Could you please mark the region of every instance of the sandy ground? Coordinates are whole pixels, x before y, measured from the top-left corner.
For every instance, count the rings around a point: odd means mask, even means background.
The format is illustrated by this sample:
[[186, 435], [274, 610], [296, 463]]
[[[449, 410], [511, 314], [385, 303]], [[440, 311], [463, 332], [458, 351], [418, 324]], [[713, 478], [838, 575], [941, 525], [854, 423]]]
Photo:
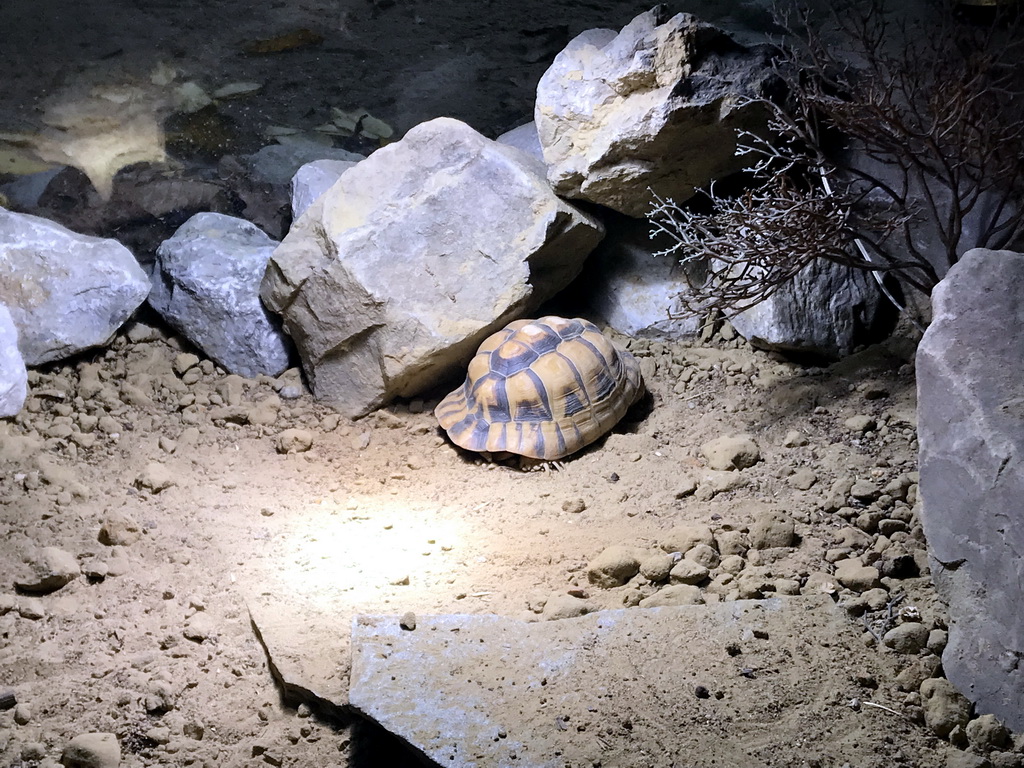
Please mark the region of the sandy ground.
[[[769, 509], [796, 520], [796, 546], [745, 554], [745, 582], [715, 566], [703, 589], [707, 602], [776, 593], [832, 590], [832, 561], [843, 546], [906, 552], [926, 567], [912, 487], [916, 456], [912, 343], [892, 343], [830, 369], [803, 368], [719, 335], [700, 346], [626, 340], [641, 359], [651, 396], [605, 439], [554, 471], [524, 473], [484, 463], [451, 447], [430, 413], [442, 391], [350, 423], [310, 399], [297, 372], [251, 382], [227, 375], [147, 317], [103, 350], [34, 372], [26, 410], [0, 429], [0, 687], [14, 690], [18, 705], [0, 712], [0, 766], [53, 766], [69, 738], [92, 730], [118, 734], [126, 765], [262, 766], [404, 765], [413, 758], [344, 711], [316, 712], [283, 695], [250, 619], [250, 609], [279, 636], [330, 638], [335, 667], [317, 673], [341, 697], [348, 677], [347, 628], [356, 613], [490, 613], [542, 621], [546, 607], [579, 601], [594, 609], [630, 606], [659, 589], [640, 577], [611, 590], [589, 584], [586, 565], [611, 544], [658, 549], [678, 524], [698, 524], [742, 534]], [[146, 82], [161, 61], [210, 90], [238, 80], [262, 83], [256, 95], [218, 105], [237, 129], [228, 150], [254, 149], [268, 124], [311, 129], [329, 119], [331, 107], [366, 109], [402, 130], [429, 116], [454, 115], [492, 136], [530, 119], [534, 83], [568, 37], [592, 26], [619, 27], [648, 6], [621, 2], [551, 3], [277, 2], [255, 13], [247, 3], [81, 3], [11, 1], [4, 7], [4, 88], [0, 96], [0, 126], [8, 130], [39, 131], [43, 104], [103, 82]], [[770, 766], [942, 766], [947, 747], [924, 730], [915, 679], [936, 669], [933, 654], [905, 656], [877, 647], [880, 674], [851, 669], [848, 688], [829, 693], [827, 706], [847, 708], [852, 699], [872, 699], [894, 711], [862, 709], [863, 721], [821, 755], [801, 755], [802, 707], [821, 708], [821, 698], [783, 697], [791, 714], [771, 726], [727, 723], [727, 732]], [[870, 606], [846, 589], [834, 593], [850, 610], [850, 631], [871, 648], [903, 606], [915, 606], [928, 626], [942, 628], [944, 617], [925, 573], [919, 578], [888, 580], [888, 596]], [[733, 484], [708, 474], [700, 446], [711, 438], [739, 433], [752, 434], [763, 457]], [[82, 574], [46, 596], [13, 589], [46, 546], [69, 552]], [[901, 498], [842, 500], [843, 513], [833, 511], [833, 484], [844, 479], [902, 487]], [[245, 54], [246, 47], [304, 28], [320, 42], [271, 54]], [[706, 18], [757, 17], [748, 7], [708, 3]], [[816, 664], [843, 664], [842, 649], [822, 647]], [[281, 453], [286, 429], [310, 449]], [[845, 425], [856, 414], [876, 422], [866, 433]], [[638, 744], [639, 753], [658, 755], [658, 744]], [[181, 165], [210, 162], [183, 155]], [[871, 535], [850, 533], [860, 523]]]
[[[657, 590], [640, 576], [621, 588], [603, 589], [588, 583], [587, 563], [611, 544], [656, 549], [679, 524], [705, 524], [717, 532], [746, 529], [767, 509], [783, 511], [797, 521], [797, 547], [746, 554], [745, 569], [765, 595], [780, 591], [819, 592], [831, 569], [825, 554], [850, 527], [841, 515], [822, 511], [834, 480], [843, 477], [866, 479], [880, 487], [914, 469], [913, 380], [905, 361], [891, 350], [872, 349], [836, 370], [802, 369], [732, 341], [700, 347], [632, 342], [647, 373], [651, 398], [608, 437], [555, 471], [522, 472], [480, 462], [448, 445], [429, 412], [435, 400], [404, 402], [353, 424], [342, 420], [297, 388], [295, 371], [278, 379], [247, 381], [221, 373], [207, 360], [182, 371], [190, 359], [178, 340], [139, 325], [104, 353], [32, 374], [32, 395], [23, 414], [3, 428], [3, 548], [0, 584], [16, 582], [39, 547], [58, 547], [74, 555], [84, 574], [48, 596], [0, 593], [0, 677], [16, 690], [28, 722], [16, 724], [13, 711], [0, 713], [0, 742], [8, 765], [34, 765], [32, 755], [55, 757], [68, 737], [90, 730], [117, 732], [127, 753], [125, 765], [257, 765], [281, 758], [291, 765], [363, 765], [356, 746], [375, 756], [381, 745], [341, 719], [315, 720], [282, 700], [248, 614], [279, 615], [298, 639], [311, 633], [335, 639], [334, 695], [344, 693], [347, 673], [347, 628], [355, 613], [489, 613], [540, 620], [547, 603], [570, 596], [594, 609], [628, 606]], [[944, 747], [926, 735], [914, 691], [901, 691], [896, 675], [921, 661], [878, 649], [886, 678], [859, 693], [902, 713], [880, 736], [876, 718], [864, 725], [869, 738], [842, 743], [821, 765], [887, 765], [898, 751], [907, 765], [940, 765], [930, 749]], [[754, 435], [763, 460], [740, 473], [742, 487], [715, 494], [698, 447], [711, 438], [743, 432]], [[787, 746], [801, 737], [799, 716], [765, 732], [734, 734], [755, 741], [767, 765], [803, 765]], [[887, 582], [933, 626], [944, 620], [926, 577]], [[886, 539], [920, 556], [919, 525], [907, 506], [907, 522]], [[280, 453], [287, 429], [313, 438], [309, 451]], [[847, 417], [870, 415], [879, 427], [863, 435], [845, 427]], [[705, 587], [705, 600], [735, 599], [738, 583]], [[834, 648], [822, 647], [819, 664], [843, 664]], [[850, 617], [851, 629], [870, 644], [863, 617]], [[856, 682], [835, 694], [839, 703], [859, 694]], [[867, 615], [884, 632], [887, 607]]]

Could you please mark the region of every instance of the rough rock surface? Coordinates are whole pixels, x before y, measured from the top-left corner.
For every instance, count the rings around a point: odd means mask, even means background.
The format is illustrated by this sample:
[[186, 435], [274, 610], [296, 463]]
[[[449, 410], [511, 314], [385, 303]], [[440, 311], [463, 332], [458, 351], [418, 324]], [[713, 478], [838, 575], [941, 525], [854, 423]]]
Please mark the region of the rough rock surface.
[[700, 447], [701, 453], [706, 459], [710, 468], [717, 471], [743, 470], [755, 465], [761, 458], [760, 450], [752, 436], [747, 434], [721, 436], [705, 443]]
[[623, 334], [653, 338], [680, 339], [693, 337], [700, 330], [701, 318], [683, 315], [678, 297], [689, 289], [682, 268], [673, 257], [654, 255], [663, 247], [651, 241], [649, 223], [645, 220], [636, 220], [623, 216], [606, 219], [608, 233], [588, 262], [580, 281], [585, 283], [593, 312], [603, 322]]
[[259, 300], [259, 288], [266, 266], [277, 243], [256, 226], [244, 220], [216, 213], [201, 213], [192, 217], [159, 247], [149, 303], [176, 329], [229, 372], [252, 378], [261, 374], [276, 376], [288, 368], [290, 345], [277, 317], [268, 312]]
[[[341, 707], [348, 703], [347, 678], [339, 679], [336, 659], [347, 651], [345, 621], [336, 616], [324, 615], [314, 622], [288, 601], [279, 599], [278, 595], [263, 595], [251, 593], [245, 597], [248, 615], [258, 639], [268, 655], [270, 671], [287, 700], [297, 702], [317, 702], [326, 707]], [[312, 648], [318, 649], [317, 653], [309, 653]]]
[[79, 576], [81, 572], [79, 565], [74, 555], [58, 547], [43, 547], [29, 559], [27, 566], [29, 571], [15, 582], [17, 587], [26, 592], [45, 594], [55, 591], [65, 586]]
[[293, 220], [298, 219], [315, 200], [335, 183], [344, 171], [356, 164], [354, 160], [321, 159], [303, 165], [295, 174], [291, 182], [291, 204]]
[[84, 733], [75, 737], [66, 745], [61, 756], [61, 763], [67, 768], [117, 768], [121, 761], [121, 749], [116, 735], [112, 733]]
[[288, 185], [302, 166], [319, 160], [327, 160], [347, 162], [360, 162], [364, 157], [356, 153], [309, 142], [291, 142], [286, 144], [269, 144], [245, 159], [246, 165], [256, 179], [274, 185]]
[[934, 318], [919, 348], [917, 357], [922, 517], [933, 563], [933, 574], [940, 593], [948, 600], [951, 622], [943, 662], [947, 675], [982, 711], [994, 713], [1016, 730], [1024, 729], [1024, 614], [1006, 607], [1022, 604], [1024, 577], [1024, 512], [1019, 501], [1024, 497], [1024, 385], [1020, 374], [1024, 360], [1024, 254], [976, 249], [968, 252], [949, 272], [933, 293]]
[[954, 728], [966, 726], [970, 718], [971, 704], [956, 688], [949, 680], [940, 678], [928, 678], [921, 683], [920, 690], [926, 725], [938, 736], [946, 738]]
[[108, 343], [116, 331], [145, 299], [150, 289], [148, 279], [130, 251], [117, 241], [81, 235], [45, 219], [0, 209], [0, 302], [6, 305], [19, 332], [19, 347], [26, 365], [33, 366], [65, 358], [82, 351]]
[[878, 341], [891, 326], [893, 310], [871, 277], [861, 270], [855, 270], [820, 259], [807, 266], [790, 281], [766, 300], [729, 318], [735, 330], [753, 345], [768, 350], [814, 354], [831, 359], [837, 359], [850, 354], [859, 345]]
[[608, 29], [591, 29], [577, 36], [556, 58], [538, 85], [535, 120], [552, 184], [560, 195], [588, 200], [638, 218], [648, 212], [652, 191], [680, 202], [691, 196], [695, 188], [741, 169], [746, 162], [735, 156], [736, 129], [764, 130], [765, 112], [762, 106], [741, 100], [763, 96], [773, 83], [767, 48], [742, 46], [720, 30], [686, 13], [670, 17], [663, 5], [638, 16], [618, 33]]
[[547, 184], [542, 165], [519, 150], [488, 140], [458, 120], [441, 118], [416, 126], [400, 141], [378, 151], [354, 167], [309, 208], [273, 255], [260, 292], [268, 306], [283, 315], [285, 327], [297, 344], [313, 394], [352, 415], [365, 414], [397, 396], [412, 396], [450, 374], [453, 366], [469, 358], [482, 338], [556, 293], [578, 274], [584, 260], [603, 235], [601, 224], [558, 199]]
[[0, 419], [16, 415], [23, 407], [27, 394], [27, 370], [18, 346], [18, 332], [9, 312], [4, 305], [0, 303]]
[[[759, 766], [767, 764], [714, 722], [772, 722], [784, 716], [786, 697], [819, 698], [819, 705], [808, 710], [803, 751], [811, 755], [852, 713], [824, 705], [829, 690], [844, 687], [851, 666], [867, 670], [875, 662], [870, 651], [853, 647], [831, 669], [807, 665], [805, 647], [854, 635], [840, 612], [825, 595], [699, 606], [605, 611], [565, 621], [525, 623], [498, 616], [419, 616], [415, 631], [402, 630], [398, 616], [360, 616], [353, 619], [351, 705], [443, 766], [561, 766], [560, 754], [573, 755], [576, 765], [654, 765], [685, 764], [698, 744], [705, 764]], [[734, 698], [716, 698], [720, 683], [743, 672], [745, 677], [744, 695]], [[636, 756], [632, 751], [650, 738], [661, 745], [661, 755]], [[678, 720], [698, 711], [705, 726], [676, 727]], [[638, 671], [624, 676], [613, 671], [624, 665]], [[785, 681], [780, 681], [775, 663], [785, 668]]]
[[494, 139], [500, 143], [516, 147], [543, 162], [543, 151], [539, 139], [535, 122], [532, 121], [507, 131]]

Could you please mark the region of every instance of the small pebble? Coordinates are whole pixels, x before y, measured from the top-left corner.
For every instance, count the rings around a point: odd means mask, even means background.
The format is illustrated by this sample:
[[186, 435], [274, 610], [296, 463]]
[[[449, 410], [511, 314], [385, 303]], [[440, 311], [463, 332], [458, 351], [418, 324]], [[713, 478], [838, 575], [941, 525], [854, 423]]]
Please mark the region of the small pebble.
[[408, 631], [416, 630], [417, 620], [415, 613], [411, 611], [408, 611], [402, 615], [399, 622], [401, 628]]
[[290, 428], [282, 431], [277, 437], [275, 443], [276, 451], [281, 454], [288, 454], [305, 452], [310, 450], [313, 444], [314, 438], [313, 433], [307, 429]]
[[31, 707], [24, 703], [20, 703], [15, 707], [14, 714], [14, 721], [19, 725], [26, 725], [31, 721], [32, 717]]
[[577, 514], [581, 513], [587, 509], [587, 505], [584, 499], [579, 498], [563, 500], [562, 507], [562, 511], [573, 514]]
[[121, 749], [116, 735], [112, 733], [85, 733], [72, 738], [63, 751], [60, 762], [68, 768], [117, 768], [121, 760]]
[[818, 478], [814, 471], [809, 468], [802, 468], [795, 471], [788, 479], [790, 485], [799, 490], [809, 490], [816, 483]]
[[18, 603], [17, 609], [20, 617], [30, 620], [38, 620], [44, 618], [45, 614], [45, 608], [43, 602], [38, 598], [22, 598]]
[[926, 645], [930, 631], [925, 625], [918, 622], [906, 622], [895, 627], [887, 632], [883, 637], [883, 644], [900, 654], [913, 654], [919, 652]]
[[195, 354], [187, 353], [179, 353], [172, 362], [172, 369], [179, 377], [183, 375], [194, 367], [199, 364], [199, 359]]
[[300, 398], [302, 395], [302, 387], [294, 384], [288, 384], [281, 388], [278, 393], [281, 398], [287, 400], [294, 400]]
[[859, 414], [849, 418], [844, 421], [844, 425], [849, 431], [862, 434], [874, 430], [877, 425], [875, 419], [867, 415]]
[[789, 430], [783, 440], [782, 446], [787, 447], [798, 447], [805, 446], [808, 444], [808, 440], [803, 434], [796, 430]]

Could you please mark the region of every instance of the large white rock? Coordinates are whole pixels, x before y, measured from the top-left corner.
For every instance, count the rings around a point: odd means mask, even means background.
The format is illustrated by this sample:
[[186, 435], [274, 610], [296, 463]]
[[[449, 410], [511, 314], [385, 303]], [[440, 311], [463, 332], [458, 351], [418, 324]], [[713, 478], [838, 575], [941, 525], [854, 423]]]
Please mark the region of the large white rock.
[[218, 213], [204, 212], [192, 217], [158, 248], [150, 303], [174, 328], [229, 372], [252, 378], [262, 374], [277, 376], [289, 367], [290, 344], [278, 318], [267, 311], [259, 300], [259, 288], [267, 264], [278, 243], [250, 222]]
[[584, 260], [604, 233], [600, 223], [555, 197], [545, 178], [543, 165], [522, 151], [488, 140], [460, 121], [440, 117], [411, 129], [401, 141], [383, 148], [350, 169], [304, 213], [272, 256], [260, 291], [266, 305], [283, 316], [285, 327], [296, 343], [314, 394], [352, 415], [365, 414], [397, 396], [411, 396], [451, 375], [473, 352], [483, 337], [536, 307], [577, 276]]
[[21, 410], [27, 395], [27, 370], [18, 346], [18, 333], [10, 314], [4, 305], [0, 303], [0, 419], [17, 415]]
[[883, 295], [872, 277], [864, 271], [842, 266], [823, 259], [816, 259], [768, 298], [748, 310], [732, 315], [729, 319], [736, 331], [756, 347], [775, 351], [805, 353], [836, 359], [849, 355], [859, 345], [878, 341], [890, 331], [896, 310]]
[[775, 81], [766, 46], [743, 47], [724, 32], [685, 13], [670, 17], [662, 5], [638, 16], [618, 33], [608, 29], [591, 29], [580, 34], [558, 55], [538, 84], [534, 118], [552, 184], [560, 195], [588, 200], [638, 218], [649, 211], [652, 191], [680, 202], [693, 195], [694, 189], [745, 167], [745, 158], [735, 156], [737, 128], [763, 132], [768, 115], [762, 105], [742, 102], [745, 98], [765, 96]]
[[975, 249], [966, 253], [933, 291], [933, 319], [917, 352], [918, 410], [922, 511], [937, 590], [949, 605], [949, 641], [942, 655], [946, 676], [983, 712], [996, 714], [1014, 731], [1024, 730], [1024, 610], [1024, 509], [1024, 269], [1024, 253]]
[[128, 249], [116, 241], [77, 234], [49, 220], [0, 209], [0, 302], [6, 305], [19, 332], [19, 347], [26, 365], [33, 366], [65, 358], [85, 350], [107, 344], [118, 329], [147, 297], [150, 287], [146, 274]]

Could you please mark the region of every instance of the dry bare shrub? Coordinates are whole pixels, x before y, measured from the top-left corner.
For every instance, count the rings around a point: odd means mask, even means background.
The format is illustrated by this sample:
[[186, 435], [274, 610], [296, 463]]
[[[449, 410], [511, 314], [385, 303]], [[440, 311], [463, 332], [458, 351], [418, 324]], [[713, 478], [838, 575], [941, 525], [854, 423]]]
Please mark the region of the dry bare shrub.
[[1024, 45], [1020, 17], [1002, 14], [981, 25], [957, 17], [949, 6], [936, 6], [934, 14], [915, 21], [897, 20], [881, 0], [851, 1], [830, 13], [831, 34], [823, 34], [820, 20], [804, 8], [776, 16], [788, 35], [778, 46], [777, 70], [790, 90], [783, 104], [761, 100], [770, 110], [769, 136], [742, 133], [739, 152], [750, 156], [749, 185], [737, 194], [720, 193], [714, 184], [704, 193], [706, 200], [681, 204], [656, 197], [651, 214], [652, 236], [667, 235], [670, 245], [658, 254], [679, 257], [691, 282], [692, 294], [680, 297], [684, 309], [699, 315], [715, 309], [731, 315], [763, 300], [818, 257], [869, 271], [879, 279], [893, 273], [901, 284], [926, 294], [969, 247], [1006, 248], [1024, 233], [1024, 67], [1019, 66]]

